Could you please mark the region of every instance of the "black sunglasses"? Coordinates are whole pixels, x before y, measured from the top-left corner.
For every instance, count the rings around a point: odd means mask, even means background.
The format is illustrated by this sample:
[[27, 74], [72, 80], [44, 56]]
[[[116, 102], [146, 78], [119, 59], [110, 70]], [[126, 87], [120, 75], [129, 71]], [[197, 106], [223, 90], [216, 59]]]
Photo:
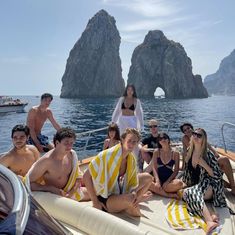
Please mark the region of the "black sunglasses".
[[158, 137], [159, 141], [163, 140], [161, 139], [167, 140], [169, 138], [166, 136], [162, 136]]
[[153, 125], [149, 126], [149, 128], [155, 128], [159, 126], [157, 125]]
[[203, 135], [199, 133], [195, 132], [193, 132], [192, 135], [197, 137], [198, 138], [202, 138]]

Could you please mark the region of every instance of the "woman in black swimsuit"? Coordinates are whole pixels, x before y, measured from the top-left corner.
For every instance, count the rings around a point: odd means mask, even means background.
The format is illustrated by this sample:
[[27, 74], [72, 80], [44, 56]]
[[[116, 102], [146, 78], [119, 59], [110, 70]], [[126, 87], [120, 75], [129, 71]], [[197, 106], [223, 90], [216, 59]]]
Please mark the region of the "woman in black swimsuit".
[[165, 133], [161, 133], [158, 138], [159, 140], [159, 144], [162, 146], [154, 152], [152, 161], [148, 167], [147, 166], [146, 171], [150, 173], [153, 172], [154, 180], [150, 188], [151, 191], [162, 196], [169, 197], [173, 197], [177, 198], [177, 196], [176, 192], [181, 189], [182, 189], [183, 185], [182, 181], [178, 179], [175, 179], [178, 173], [179, 169], [179, 153], [171, 149], [169, 136]]
[[112, 122], [116, 123], [118, 126], [120, 130], [120, 135], [124, 132], [126, 128], [135, 128], [139, 130], [140, 131], [144, 129], [143, 112], [141, 104], [136, 94], [135, 88], [134, 86], [129, 84], [127, 86], [123, 95], [119, 100], [113, 113], [112, 118]]

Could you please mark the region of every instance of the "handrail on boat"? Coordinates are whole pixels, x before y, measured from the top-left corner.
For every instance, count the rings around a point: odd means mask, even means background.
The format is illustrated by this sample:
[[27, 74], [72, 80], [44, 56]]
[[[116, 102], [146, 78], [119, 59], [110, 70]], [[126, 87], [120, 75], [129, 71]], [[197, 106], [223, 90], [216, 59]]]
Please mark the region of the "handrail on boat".
[[89, 147], [99, 144], [101, 143], [99, 143], [88, 145], [88, 143], [90, 139], [91, 134], [101, 131], [108, 129], [108, 126], [105, 127], [89, 131], [82, 132], [77, 134], [78, 137], [83, 137], [81, 136], [87, 135], [86, 143], [85, 143], [84, 147], [78, 149], [79, 151], [83, 150], [84, 151]]
[[227, 150], [224, 136], [224, 131], [223, 133], [224, 129], [224, 126], [235, 127], [235, 124], [227, 122], [226, 122], [222, 124], [221, 130], [222, 138], [224, 146], [224, 150], [227, 154]]

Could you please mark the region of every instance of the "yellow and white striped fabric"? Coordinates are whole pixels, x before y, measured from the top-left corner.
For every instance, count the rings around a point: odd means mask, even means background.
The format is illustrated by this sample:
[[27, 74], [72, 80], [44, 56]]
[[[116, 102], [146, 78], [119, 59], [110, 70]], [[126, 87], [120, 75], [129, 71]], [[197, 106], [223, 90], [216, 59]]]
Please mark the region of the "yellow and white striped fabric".
[[171, 227], [175, 229], [196, 229], [200, 227], [201, 228], [205, 231], [206, 231], [206, 224], [204, 220], [201, 217], [197, 216], [192, 216], [188, 213], [187, 209], [187, 205], [185, 202], [173, 199], [168, 203], [167, 207], [166, 218]]
[[[82, 172], [80, 170], [78, 163], [78, 158], [76, 153], [73, 149], [72, 151], [73, 161], [73, 168], [67, 183], [63, 190], [67, 193], [71, 190], [72, 190], [75, 185], [76, 181], [78, 178], [82, 178]], [[70, 196], [70, 198], [76, 200], [76, 201], [80, 201], [83, 197], [84, 196], [82, 190], [81, 192], [80, 187], [78, 187], [76, 191]]]
[[[112, 194], [120, 194], [120, 191], [118, 182], [119, 172], [122, 160], [122, 149], [121, 144], [117, 144], [117, 145], [109, 149], [105, 150], [101, 152], [91, 161], [89, 165], [89, 169], [97, 195], [99, 195], [105, 198]], [[126, 172], [124, 176], [123, 187], [123, 193], [128, 193], [134, 190], [138, 186], [138, 182], [136, 162], [134, 155], [131, 152], [127, 157], [127, 167]]]

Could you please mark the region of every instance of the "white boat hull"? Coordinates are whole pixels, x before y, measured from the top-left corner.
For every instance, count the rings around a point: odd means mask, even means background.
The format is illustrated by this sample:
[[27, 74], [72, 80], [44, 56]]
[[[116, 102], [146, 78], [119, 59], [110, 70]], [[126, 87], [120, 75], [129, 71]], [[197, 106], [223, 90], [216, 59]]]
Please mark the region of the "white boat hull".
[[25, 104], [11, 105], [0, 105], [0, 113], [15, 112], [24, 112], [24, 109], [27, 104], [26, 102]]

